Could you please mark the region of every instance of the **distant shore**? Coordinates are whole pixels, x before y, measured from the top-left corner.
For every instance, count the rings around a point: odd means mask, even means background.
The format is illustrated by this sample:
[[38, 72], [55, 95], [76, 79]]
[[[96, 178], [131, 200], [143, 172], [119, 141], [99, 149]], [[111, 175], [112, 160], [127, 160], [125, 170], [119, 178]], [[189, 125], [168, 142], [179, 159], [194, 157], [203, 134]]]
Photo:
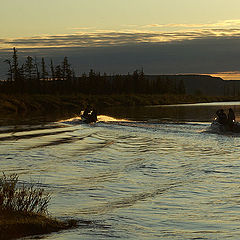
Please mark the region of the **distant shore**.
[[88, 103], [94, 106], [98, 109], [109, 107], [118, 106], [135, 106], [158, 105], [178, 104], [189, 103], [201, 103], [215, 102], [236, 101], [240, 100], [239, 97], [223, 96], [208, 96], [186, 95], [152, 95], [141, 94], [137, 95], [0, 95], [0, 115], [18, 115], [35, 113], [40, 114], [48, 114], [54, 112], [61, 112], [78, 113], [85, 108]]

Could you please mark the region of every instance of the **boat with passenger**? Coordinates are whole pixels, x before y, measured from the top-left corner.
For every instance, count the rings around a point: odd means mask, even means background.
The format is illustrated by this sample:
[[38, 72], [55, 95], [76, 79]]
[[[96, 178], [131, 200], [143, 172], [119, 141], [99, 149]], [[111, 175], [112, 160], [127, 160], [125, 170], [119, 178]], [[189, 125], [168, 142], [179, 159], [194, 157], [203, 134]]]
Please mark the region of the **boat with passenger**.
[[97, 122], [97, 112], [95, 108], [92, 108], [88, 105], [86, 109], [84, 111], [82, 115], [81, 113], [81, 121], [84, 123], [92, 123]]
[[220, 132], [222, 133], [227, 132], [240, 133], [240, 123], [234, 121], [232, 126], [230, 127], [229, 125], [223, 124], [218, 122], [217, 119], [213, 119], [215, 120], [211, 123], [210, 129], [215, 132]]
[[223, 133], [226, 132], [240, 133], [240, 123], [235, 121], [235, 115], [232, 109], [230, 107], [229, 110], [228, 115], [225, 114], [223, 109], [219, 109], [216, 113], [217, 116], [211, 124], [211, 126], [210, 128], [212, 131], [219, 132]]

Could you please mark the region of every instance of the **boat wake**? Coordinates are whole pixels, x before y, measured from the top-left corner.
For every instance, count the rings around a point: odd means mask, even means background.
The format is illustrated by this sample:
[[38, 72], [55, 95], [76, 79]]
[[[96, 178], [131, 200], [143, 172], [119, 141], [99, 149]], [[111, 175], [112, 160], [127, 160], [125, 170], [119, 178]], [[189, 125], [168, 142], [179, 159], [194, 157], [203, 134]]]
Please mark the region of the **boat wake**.
[[137, 131], [140, 129], [150, 131], [159, 131], [163, 133], [181, 133], [179, 134], [186, 133], [198, 133], [215, 134], [231, 136], [240, 136], [240, 132], [230, 131], [223, 131], [221, 127], [216, 124], [208, 122], [195, 122], [191, 121], [181, 122], [177, 122], [173, 120], [171, 121], [169, 120], [167, 121], [159, 119], [150, 119], [146, 121], [137, 121], [125, 119], [120, 119], [105, 115], [98, 115], [98, 121], [93, 123], [87, 124], [82, 121], [81, 116], [77, 116], [69, 119], [61, 120], [57, 122], [69, 126], [75, 126], [79, 125], [83, 126], [91, 126], [113, 128], [113, 129], [117, 128], [121, 130], [127, 129], [131, 131]]
[[[96, 118], [98, 119], [97, 122], [105, 122], [107, 123], [112, 122], [116, 123], [117, 122], [131, 122], [130, 120], [124, 119], [119, 119], [104, 115], [100, 115]], [[58, 121], [58, 123], [68, 124], [72, 125], [79, 124], [87, 124], [83, 121], [82, 120], [81, 116], [77, 116], [75, 117], [63, 120]], [[95, 123], [90, 123], [93, 124]]]

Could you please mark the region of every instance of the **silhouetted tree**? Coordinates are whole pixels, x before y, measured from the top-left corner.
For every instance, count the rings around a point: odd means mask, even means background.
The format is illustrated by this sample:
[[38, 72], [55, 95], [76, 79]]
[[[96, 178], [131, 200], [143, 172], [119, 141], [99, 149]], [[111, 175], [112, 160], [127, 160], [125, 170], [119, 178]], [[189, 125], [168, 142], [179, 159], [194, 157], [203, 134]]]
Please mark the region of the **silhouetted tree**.
[[63, 78], [62, 69], [60, 65], [57, 65], [55, 68], [55, 78], [58, 80], [62, 80]]
[[12, 82], [13, 80], [13, 73], [12, 64], [10, 59], [7, 59], [3, 61], [8, 64], [9, 69], [8, 70], [8, 75], [7, 73], [8, 77], [8, 81]]
[[[41, 65], [41, 77], [44, 81], [48, 75], [48, 72], [46, 71], [46, 67], [44, 58], [42, 56]], [[52, 64], [52, 61], [51, 62]]]
[[55, 70], [52, 59], [51, 60], [50, 66], [51, 72], [51, 74], [52, 80], [55, 80]]
[[74, 73], [75, 75], [74, 70], [73, 71], [70, 67], [70, 64], [68, 69], [67, 67], [66, 74], [66, 80], [68, 81], [72, 81], [73, 77]]
[[30, 56], [28, 56], [24, 65], [24, 69], [25, 75], [26, 80], [31, 80], [33, 79], [33, 75], [35, 72], [35, 65], [33, 63], [33, 58]]
[[40, 79], [40, 74], [38, 64], [36, 56], [34, 59], [34, 65], [36, 73], [36, 80], [39, 81]]
[[65, 81], [66, 80], [70, 81], [72, 78], [72, 71], [70, 65], [68, 61], [68, 58], [66, 57], [64, 57], [64, 59], [62, 63], [62, 77]]
[[13, 78], [15, 82], [20, 82], [21, 80], [19, 71], [18, 60], [17, 51], [15, 47], [13, 49], [13, 57], [12, 55], [13, 62], [12, 66]]
[[[112, 75], [108, 76], [105, 72], [102, 76], [99, 72], [95, 72], [92, 68], [87, 76], [84, 72], [81, 77], [76, 77], [67, 57], [64, 57], [63, 61], [58, 65], [54, 66], [52, 59], [49, 66], [50, 70], [50, 74], [51, 78], [46, 81], [39, 81], [47, 79], [48, 74], [44, 57], [41, 60], [41, 64], [39, 68], [36, 57], [34, 60], [31, 56], [27, 57], [25, 62], [20, 68], [18, 61], [17, 50], [13, 47], [13, 55], [11, 60], [5, 60], [9, 67], [8, 74], [8, 86], [12, 86], [12, 92], [48, 93], [54, 93], [58, 94], [65, 93], [73, 93], [96, 94], [163, 94], [167, 93], [174, 94], [185, 94], [185, 89], [184, 82], [170, 76], [164, 75], [160, 76], [156, 79], [148, 79], [144, 74], [143, 69], [134, 71], [133, 73], [125, 75]], [[232, 85], [228, 87], [230, 88], [232, 91]], [[11, 89], [9, 87], [4, 89]]]
[[139, 84], [138, 82], [139, 90], [138, 92], [141, 93], [149, 93], [149, 88], [148, 83], [145, 78], [143, 68], [142, 68], [139, 73], [138, 80]]

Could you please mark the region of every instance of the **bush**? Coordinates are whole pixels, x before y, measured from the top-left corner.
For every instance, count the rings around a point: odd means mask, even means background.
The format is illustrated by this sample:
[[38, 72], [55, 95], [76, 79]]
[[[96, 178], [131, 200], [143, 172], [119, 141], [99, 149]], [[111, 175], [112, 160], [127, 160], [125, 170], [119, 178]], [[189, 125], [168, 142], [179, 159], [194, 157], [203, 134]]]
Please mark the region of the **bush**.
[[3, 172], [3, 176], [0, 179], [0, 210], [11, 212], [17, 212], [34, 213], [47, 214], [48, 203], [50, 199], [50, 195], [44, 193], [44, 189], [38, 188], [32, 183], [28, 185], [18, 183], [18, 174], [13, 174], [6, 176]]

